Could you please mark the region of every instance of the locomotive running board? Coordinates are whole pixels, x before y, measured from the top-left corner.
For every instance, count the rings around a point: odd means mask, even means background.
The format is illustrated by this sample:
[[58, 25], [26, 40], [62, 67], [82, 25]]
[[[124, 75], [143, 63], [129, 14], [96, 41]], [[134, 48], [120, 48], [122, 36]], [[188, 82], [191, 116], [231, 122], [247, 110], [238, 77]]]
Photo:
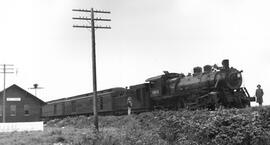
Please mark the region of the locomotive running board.
[[169, 95], [157, 97], [149, 97], [153, 100], [158, 100], [156, 101], [167, 99], [178, 97], [182, 97], [178, 94], [173, 94], [175, 95]]

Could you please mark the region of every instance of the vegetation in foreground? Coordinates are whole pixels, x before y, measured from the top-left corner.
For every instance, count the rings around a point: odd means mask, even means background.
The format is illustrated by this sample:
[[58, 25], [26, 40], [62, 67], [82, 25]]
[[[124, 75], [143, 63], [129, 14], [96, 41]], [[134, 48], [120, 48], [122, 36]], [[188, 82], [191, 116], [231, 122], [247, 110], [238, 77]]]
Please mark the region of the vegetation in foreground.
[[138, 115], [126, 116], [109, 116], [99, 117], [100, 130], [99, 134], [95, 134], [93, 124], [93, 117], [87, 117], [83, 116], [75, 117], [68, 117], [61, 120], [60, 119], [52, 120], [46, 123], [44, 132], [23, 132], [1, 133], [0, 136], [0, 144], [7, 145], [34, 145], [38, 144], [77, 145], [90, 145], [94, 144], [101, 145], [171, 145], [175, 144], [186, 145], [270, 145], [270, 107], [265, 107], [261, 108], [257, 107], [252, 108], [240, 109], [235, 109], [212, 111], [203, 110], [193, 111], [184, 110], [180, 111], [159, 111], [143, 113]]

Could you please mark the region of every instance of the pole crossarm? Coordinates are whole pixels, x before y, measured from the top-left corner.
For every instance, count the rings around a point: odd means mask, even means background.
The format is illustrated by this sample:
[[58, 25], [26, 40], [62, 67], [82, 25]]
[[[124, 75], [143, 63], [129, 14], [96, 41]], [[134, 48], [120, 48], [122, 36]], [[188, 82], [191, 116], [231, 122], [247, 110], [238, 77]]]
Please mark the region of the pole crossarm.
[[0, 72], [1, 73], [7, 73], [5, 74], [9, 73], [10, 74], [15, 72]]
[[15, 72], [11, 72], [15, 69], [13, 68], [6, 68], [9, 66], [14, 66], [12, 65], [0, 65], [1, 66], [5, 67], [4, 68], [0, 68], [1, 72], [0, 73], [13, 73]]
[[[92, 26], [88, 26], [78, 25], [73, 25], [74, 28], [92, 28]], [[109, 26], [96, 26], [93, 28], [100, 29], [111, 29], [111, 27]]]
[[31, 89], [45, 89], [42, 87], [38, 87], [36, 88], [28, 88]]
[[[85, 17], [74, 17], [71, 19], [78, 20], [93, 20], [91, 18]], [[111, 19], [106, 19], [98, 18], [94, 18], [94, 21], [111, 21]]]
[[[72, 11], [83, 12], [92, 12], [91, 10], [85, 9], [72, 9]], [[96, 10], [92, 11], [95, 13], [100, 13], [111, 14], [111, 12], [109, 11]]]
[[[5, 68], [7, 70], [14, 70], [14, 68]], [[3, 70], [4, 68], [0, 68], [1, 69]]]
[[0, 64], [0, 66], [15, 66], [12, 64]]

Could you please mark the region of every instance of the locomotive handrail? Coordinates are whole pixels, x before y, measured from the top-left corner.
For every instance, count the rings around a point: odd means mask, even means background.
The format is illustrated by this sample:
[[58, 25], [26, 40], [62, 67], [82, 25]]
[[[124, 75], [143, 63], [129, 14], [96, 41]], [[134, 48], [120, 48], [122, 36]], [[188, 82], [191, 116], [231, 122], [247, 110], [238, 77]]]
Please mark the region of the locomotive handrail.
[[215, 84], [215, 87], [216, 89], [220, 81], [219, 77]]
[[247, 90], [246, 87], [243, 87], [243, 88], [245, 92], [248, 96], [249, 98], [250, 96], [250, 95]]

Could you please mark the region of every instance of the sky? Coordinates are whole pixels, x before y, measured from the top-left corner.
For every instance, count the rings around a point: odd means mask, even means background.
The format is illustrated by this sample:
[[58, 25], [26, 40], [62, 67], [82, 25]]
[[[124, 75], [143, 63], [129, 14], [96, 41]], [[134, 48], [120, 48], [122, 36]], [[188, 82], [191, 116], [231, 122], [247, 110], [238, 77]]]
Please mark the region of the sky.
[[[250, 94], [254, 96], [257, 84], [261, 84], [264, 91], [264, 104], [270, 105], [270, 99], [269, 95], [270, 85], [270, 69], [269, 65], [270, 59], [270, 21], [269, 17], [270, 11], [270, 2], [266, 0], [174, 0], [167, 1], [162, 0], [62, 0], [9, 0], [0, 2], [0, 15], [1, 21], [0, 26], [0, 64], [14, 64], [17, 73], [7, 75], [6, 81], [7, 85], [17, 84], [34, 95], [34, 90], [29, 90], [35, 82], [45, 89], [38, 90], [37, 96], [45, 101], [87, 93], [92, 91], [91, 32], [86, 29], [76, 29], [71, 26], [75, 24], [87, 25], [87, 22], [72, 20], [72, 17], [85, 16], [90, 16], [90, 13], [83, 13], [73, 12], [72, 9], [89, 9], [93, 7], [98, 10], [104, 10], [111, 11], [111, 14], [97, 14], [97, 17], [110, 18], [112, 22], [98, 22], [97, 25], [112, 26], [110, 30], [96, 30], [97, 81], [99, 90], [115, 87], [123, 87], [143, 83], [147, 78], [162, 74], [164, 70], [186, 74], [192, 71], [193, 67], [216, 64], [221, 65], [222, 59], [229, 59], [231, 66], [243, 71], [243, 86], [247, 88]], [[3, 88], [3, 75], [0, 73], [0, 88]]]

